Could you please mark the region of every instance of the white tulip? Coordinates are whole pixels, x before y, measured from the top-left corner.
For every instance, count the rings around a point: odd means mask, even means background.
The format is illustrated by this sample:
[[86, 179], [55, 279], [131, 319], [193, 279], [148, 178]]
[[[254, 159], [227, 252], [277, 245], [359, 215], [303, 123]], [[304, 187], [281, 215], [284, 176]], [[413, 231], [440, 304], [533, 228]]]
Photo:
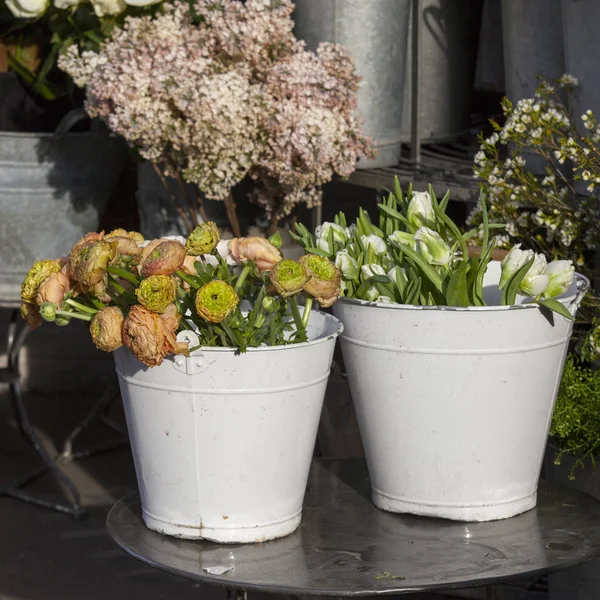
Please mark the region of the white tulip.
[[571, 260], [555, 260], [547, 265], [545, 272], [549, 277], [549, 283], [543, 294], [546, 298], [550, 298], [564, 294], [570, 287], [573, 281], [575, 269]]
[[59, 9], [67, 9], [77, 5], [81, 3], [84, 0], [54, 0], [54, 6]]
[[422, 227], [417, 230], [414, 236], [415, 241], [417, 245], [417, 250], [431, 265], [446, 266], [450, 263], [451, 257], [450, 248], [437, 232], [427, 227]]
[[364, 235], [360, 237], [366, 252], [370, 248], [372, 248], [374, 253], [378, 255], [386, 254], [387, 248], [385, 241], [375, 234], [370, 235], [366, 236]]
[[126, 4], [130, 6], [142, 7], [151, 5], [156, 4], [162, 1], [163, 0], [125, 0]]
[[361, 266], [361, 278], [363, 281], [367, 279], [376, 275], [386, 275], [385, 271], [380, 265], [376, 264], [368, 264]]
[[332, 231], [334, 241], [338, 241], [345, 245], [348, 240], [348, 236], [347, 229], [340, 226], [332, 222], [325, 222], [315, 229], [315, 234], [317, 247], [326, 252], [331, 252], [329, 245], [330, 231]]
[[429, 192], [413, 192], [411, 199], [408, 205], [407, 214], [407, 218], [410, 223], [416, 227], [434, 224], [435, 216], [431, 197]]
[[49, 4], [49, 0], [6, 0], [6, 6], [15, 17], [20, 18], [35, 18], [44, 14], [47, 9]]
[[127, 6], [124, 0], [90, 0], [95, 12], [98, 17], [101, 17], [119, 14], [125, 10]]
[[365, 294], [366, 300], [374, 302], [375, 301], [377, 301], [380, 296], [380, 294], [376, 286], [370, 286], [367, 290]]
[[338, 252], [335, 259], [335, 265], [345, 279], [355, 279], [358, 275], [359, 270], [357, 261], [349, 255], [348, 250], [345, 249]]
[[393, 244], [402, 244], [407, 245], [416, 250], [416, 245], [415, 240], [413, 235], [409, 233], [401, 231], [396, 231], [388, 236], [388, 241]]
[[502, 261], [501, 266], [501, 276], [498, 288], [502, 290], [513, 274], [533, 258], [534, 254], [532, 250], [520, 250], [521, 244], [517, 244], [511, 248], [511, 249], [507, 255]]
[[543, 293], [549, 284], [550, 276], [545, 273], [547, 265], [545, 256], [541, 254], [535, 254], [534, 261], [533, 263], [527, 272], [519, 288], [522, 293], [527, 296], [536, 297]]

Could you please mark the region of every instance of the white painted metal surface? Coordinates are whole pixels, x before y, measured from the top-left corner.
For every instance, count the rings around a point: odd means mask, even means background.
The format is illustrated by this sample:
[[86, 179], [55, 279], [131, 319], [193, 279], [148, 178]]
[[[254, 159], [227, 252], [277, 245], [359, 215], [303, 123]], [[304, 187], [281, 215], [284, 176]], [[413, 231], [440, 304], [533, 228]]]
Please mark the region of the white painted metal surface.
[[[420, 307], [342, 300], [334, 305], [334, 313], [342, 320], [345, 328], [341, 343], [371, 479], [373, 501], [380, 509], [467, 521], [484, 521], [510, 517], [535, 507], [537, 486], [550, 422], [572, 326], [563, 316], [554, 315], [550, 322], [537, 306], [461, 308]], [[562, 300], [574, 314], [589, 282], [578, 275], [579, 291], [576, 282]], [[493, 303], [501, 264], [490, 263], [484, 284], [488, 304]]]
[[265, 541], [291, 534], [300, 524], [303, 499], [336, 339], [343, 329], [340, 322], [329, 314], [313, 312], [308, 329], [310, 342], [296, 345], [252, 349], [238, 356], [232, 348], [201, 348], [187, 358], [182, 356], [168, 357], [160, 367], [147, 368], [123, 348], [114, 353], [124, 403], [143, 509], [144, 521], [149, 528], [165, 534], [192, 539], [202, 538], [224, 543]]

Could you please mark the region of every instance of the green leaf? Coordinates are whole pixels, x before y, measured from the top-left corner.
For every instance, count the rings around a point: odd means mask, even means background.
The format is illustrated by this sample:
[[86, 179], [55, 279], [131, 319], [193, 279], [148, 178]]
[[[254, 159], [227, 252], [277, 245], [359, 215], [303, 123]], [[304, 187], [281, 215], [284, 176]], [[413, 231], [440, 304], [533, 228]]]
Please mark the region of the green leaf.
[[315, 247], [308, 247], [304, 250], [308, 253], [313, 254], [327, 258], [331, 258], [332, 254]]
[[448, 190], [440, 202], [439, 205], [440, 210], [444, 213], [445, 213], [450, 199], [450, 190]]
[[443, 281], [439, 274], [421, 255], [408, 245], [402, 244], [397, 244], [407, 257], [411, 259], [422, 272], [424, 276], [428, 279], [439, 292], [443, 294]]
[[421, 279], [415, 278], [410, 281], [407, 287], [406, 294], [405, 303], [412, 305], [418, 305], [421, 292]]
[[467, 274], [471, 266], [468, 262], [462, 262], [459, 266], [451, 275], [449, 279], [446, 294], [447, 306], [470, 306], [467, 282]]
[[559, 314], [571, 321], [574, 321], [574, 317], [563, 303], [555, 299], [548, 299], [544, 300], [538, 300], [537, 302], [539, 305]]
[[524, 278], [535, 260], [535, 257], [533, 257], [512, 275], [508, 281], [502, 292], [501, 303], [503, 305], [513, 305], [515, 302], [518, 290]]
[[398, 176], [394, 176], [394, 196], [397, 202], [402, 209], [406, 209], [406, 201], [402, 191]]
[[482, 247], [485, 248], [487, 247], [489, 238], [489, 220], [487, 210], [486, 199], [482, 189], [480, 195], [480, 202], [482, 210], [483, 230]]
[[[464, 233], [462, 237], [465, 241], [475, 236], [479, 233], [479, 228], [474, 228]], [[488, 229], [506, 229], [506, 225], [497, 223], [488, 223]]]
[[450, 217], [449, 217], [436, 205], [434, 205], [434, 212], [440, 222], [446, 226], [454, 238], [459, 244], [461, 248], [463, 262], [467, 262], [469, 258], [467, 246], [459, 229]]
[[[412, 233], [416, 232], [416, 228], [409, 223], [405, 216], [400, 213], [396, 210], [384, 204], [378, 204], [379, 209], [383, 212], [396, 219], [403, 223], [410, 231]], [[397, 228], [393, 229], [397, 231]]]

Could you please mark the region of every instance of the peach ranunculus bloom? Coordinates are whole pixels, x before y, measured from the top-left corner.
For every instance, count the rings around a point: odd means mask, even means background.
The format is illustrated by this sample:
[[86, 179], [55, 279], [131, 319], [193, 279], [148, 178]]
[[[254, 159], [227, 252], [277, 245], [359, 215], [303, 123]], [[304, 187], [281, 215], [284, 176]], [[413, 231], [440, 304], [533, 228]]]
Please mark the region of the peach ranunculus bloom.
[[246, 238], [234, 238], [229, 241], [229, 251], [232, 258], [239, 263], [244, 263], [249, 260], [254, 262], [260, 272], [272, 270], [275, 265], [281, 261], [283, 257], [277, 248], [266, 239], [261, 237], [248, 237]]
[[90, 333], [95, 346], [99, 349], [106, 352], [111, 352], [119, 348], [123, 345], [122, 338], [122, 326], [124, 319], [123, 314], [119, 308], [115, 306], [108, 306], [96, 313], [90, 323]]
[[135, 357], [149, 367], [160, 365], [167, 354], [183, 354], [187, 356], [189, 352], [187, 342], [178, 342], [175, 333], [179, 324], [181, 316], [177, 311], [177, 307], [173, 304], [161, 315], [152, 312], [139, 305], [133, 305], [122, 325], [122, 339], [124, 344]]
[[52, 274], [46, 279], [42, 283], [39, 288], [36, 297], [36, 303], [39, 307], [45, 302], [50, 302], [56, 304], [59, 308], [62, 304], [66, 293], [71, 287], [71, 282], [69, 278], [65, 273], [64, 270], [62, 270]]
[[171, 275], [181, 268], [186, 257], [186, 250], [184, 245], [178, 241], [165, 239], [157, 239], [150, 242], [143, 250], [140, 256], [138, 269], [140, 274], [144, 277], [152, 275]]

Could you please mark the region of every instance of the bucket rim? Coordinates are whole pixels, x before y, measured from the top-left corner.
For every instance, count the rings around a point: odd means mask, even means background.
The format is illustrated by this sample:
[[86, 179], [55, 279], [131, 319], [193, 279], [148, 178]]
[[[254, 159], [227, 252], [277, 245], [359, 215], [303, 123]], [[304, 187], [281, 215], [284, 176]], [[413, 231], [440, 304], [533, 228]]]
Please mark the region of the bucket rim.
[[0, 131], [0, 138], [38, 139], [59, 140], [65, 138], [72, 139], [76, 139], [104, 137], [117, 137], [98, 131], [68, 132], [58, 135], [54, 132], [42, 132]]
[[[314, 313], [321, 315], [336, 325], [335, 330], [329, 333], [322, 334], [318, 338], [301, 343], [247, 348], [244, 353], [239, 353], [238, 348], [228, 347], [223, 347], [201, 346], [189, 354], [191, 357], [209, 353], [233, 354], [238, 353], [241, 357], [245, 354], [297, 349], [316, 346], [320, 344], [325, 343], [332, 339], [336, 339], [344, 332], [344, 326], [341, 320], [333, 315], [319, 310], [313, 310]], [[129, 352], [124, 346], [113, 352], [118, 353], [122, 350]], [[173, 354], [166, 358], [174, 358]]]
[[[340, 297], [337, 302], [347, 304], [385, 309], [411, 311], [439, 311], [473, 313], [478, 313], [540, 309], [539, 305], [534, 303], [530, 304], [495, 305], [459, 307], [441, 305], [425, 306], [371, 301], [345, 297]], [[589, 290], [591, 286], [590, 280], [585, 276], [579, 273], [575, 273], [574, 278], [577, 288], [575, 292], [568, 292], [553, 299], [571, 301], [563, 303], [569, 308], [573, 306], [577, 308], [585, 295]]]

